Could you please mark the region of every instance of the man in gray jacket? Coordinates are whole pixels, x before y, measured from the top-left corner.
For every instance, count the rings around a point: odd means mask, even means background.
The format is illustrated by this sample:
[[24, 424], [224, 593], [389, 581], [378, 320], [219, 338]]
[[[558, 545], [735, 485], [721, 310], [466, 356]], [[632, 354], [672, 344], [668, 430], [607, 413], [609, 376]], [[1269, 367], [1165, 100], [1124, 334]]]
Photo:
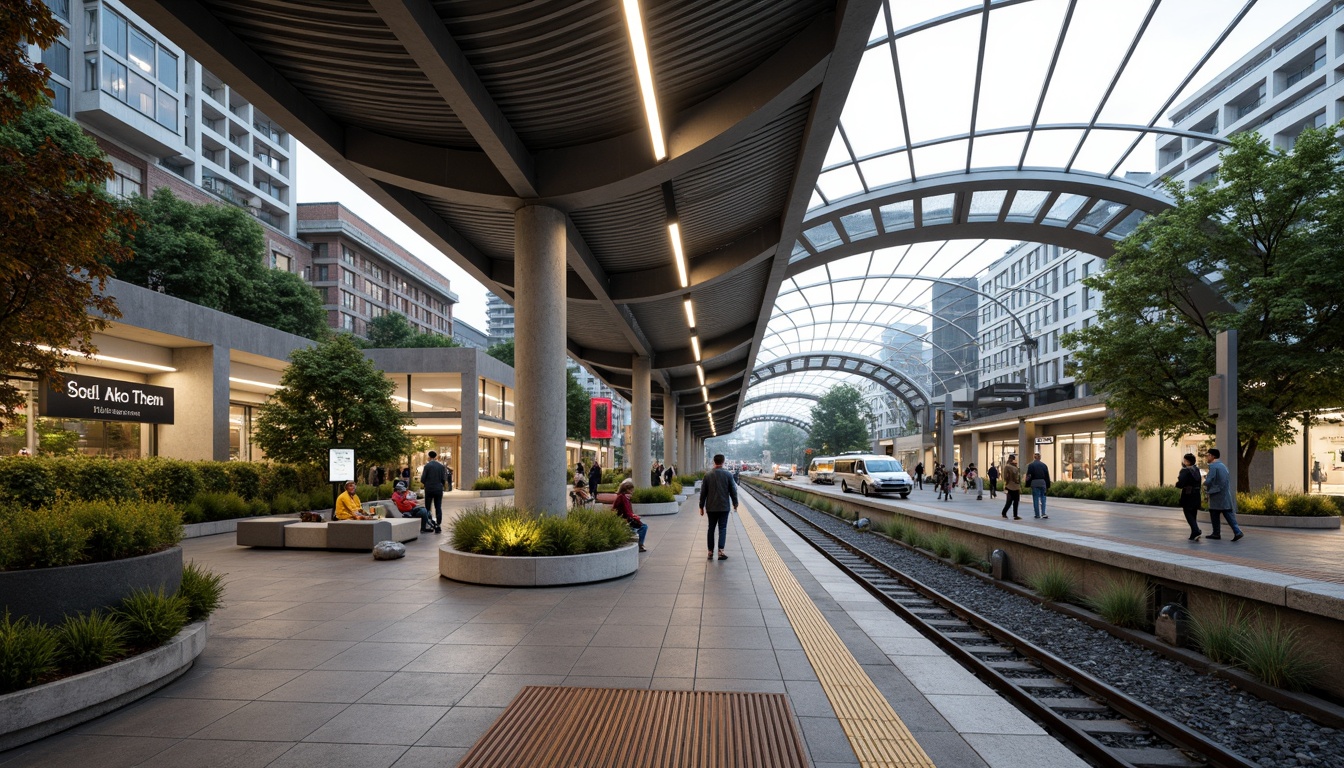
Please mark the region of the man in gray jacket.
[[1242, 539], [1244, 535], [1237, 523], [1235, 511], [1235, 493], [1231, 487], [1230, 474], [1226, 466], [1220, 459], [1221, 454], [1218, 448], [1209, 448], [1206, 454], [1209, 467], [1204, 479], [1204, 485], [1207, 493], [1213, 533], [1207, 539], [1220, 540], [1220, 517], [1225, 517], [1234, 533], [1233, 542]]
[[718, 529], [718, 560], [726, 560], [725, 547], [729, 511], [738, 509], [737, 487], [732, 475], [723, 466], [725, 458], [721, 453], [713, 456], [714, 468], [704, 476], [701, 482], [699, 498], [699, 512], [702, 517], [708, 513], [708, 526], [707, 537], [708, 559], [714, 559], [714, 537], [716, 525]]

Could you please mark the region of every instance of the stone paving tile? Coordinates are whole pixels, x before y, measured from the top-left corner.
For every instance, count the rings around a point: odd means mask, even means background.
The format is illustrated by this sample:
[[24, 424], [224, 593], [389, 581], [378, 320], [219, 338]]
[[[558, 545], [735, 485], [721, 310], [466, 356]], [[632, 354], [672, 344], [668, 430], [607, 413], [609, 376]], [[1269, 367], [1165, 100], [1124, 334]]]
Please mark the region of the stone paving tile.
[[278, 759], [270, 764], [270, 768], [390, 768], [406, 751], [406, 747], [363, 744], [301, 743], [295, 745]]
[[306, 640], [348, 641], [355, 642], [362, 641], [392, 625], [393, 619], [359, 621], [342, 618], [336, 620], [328, 621], [298, 633], [292, 637], [297, 640]]
[[141, 768], [261, 768], [270, 764], [282, 754], [291, 748], [292, 744], [285, 742], [259, 742], [186, 739], [178, 742], [144, 762], [139, 764]]
[[482, 707], [456, 706], [451, 709], [416, 742], [417, 746], [469, 748], [494, 722], [503, 711], [502, 707]]
[[581, 647], [569, 646], [516, 646], [491, 671], [495, 673], [515, 675], [538, 674], [567, 674], [574, 667], [585, 649]]
[[303, 673], [297, 670], [262, 670], [201, 667], [197, 666], [172, 684], [154, 693], [155, 697], [182, 698], [255, 700]]
[[332, 671], [316, 670], [303, 673], [293, 680], [267, 693], [259, 698], [266, 701], [352, 703], [360, 699], [390, 677], [392, 673], [380, 671]]
[[565, 676], [549, 675], [510, 675], [488, 674], [459, 703], [464, 706], [475, 707], [503, 707], [510, 703], [523, 687], [530, 685], [560, 685], [563, 681]]
[[398, 704], [449, 707], [456, 705], [485, 675], [479, 674], [454, 674], [415, 672], [399, 672], [391, 676], [377, 687], [359, 699], [359, 703]]
[[403, 667], [401, 671], [412, 672], [474, 673], [487, 673], [497, 665], [509, 652], [513, 646], [509, 645], [460, 645], [438, 644], [428, 648], [414, 660]]
[[388, 642], [433, 644], [443, 641], [450, 633], [463, 626], [459, 622], [440, 620], [429, 620], [415, 621], [410, 619], [397, 622], [367, 638], [371, 642]]
[[316, 669], [325, 670], [371, 670], [394, 672], [412, 662], [426, 650], [427, 644], [413, 643], [360, 642], [319, 665]]
[[416, 743], [440, 718], [449, 711], [448, 707], [377, 704], [361, 704], [343, 711], [306, 737], [303, 741], [351, 744], [395, 744], [409, 746]]
[[568, 672], [572, 675], [579, 676], [652, 677], [658, 659], [657, 649], [633, 647], [607, 647], [591, 646], [586, 648], [573, 666]]
[[281, 640], [267, 646], [256, 652], [230, 662], [226, 666], [238, 668], [261, 669], [312, 669], [352, 646], [353, 642], [307, 640]]
[[74, 732], [100, 735], [169, 738], [185, 738], [245, 705], [243, 701], [217, 699], [174, 699], [151, 697], [125, 708], [118, 710], [76, 727]]
[[194, 734], [195, 738], [261, 741], [281, 741], [298, 742], [344, 710], [349, 705], [342, 703], [309, 703], [300, 707], [288, 702], [264, 701], [253, 701]]
[[287, 620], [259, 619], [232, 628], [220, 631], [217, 636], [224, 637], [275, 639], [285, 639], [293, 637], [302, 632], [321, 626], [324, 622], [316, 620]]
[[166, 738], [83, 735], [66, 732], [0, 754], [0, 764], [9, 768], [70, 768], [74, 766], [95, 766], [99, 768], [128, 768], [140, 764], [177, 743], [176, 739]]
[[457, 765], [467, 753], [469, 749], [442, 747], [416, 746], [409, 749], [393, 764], [393, 768], [445, 768]]

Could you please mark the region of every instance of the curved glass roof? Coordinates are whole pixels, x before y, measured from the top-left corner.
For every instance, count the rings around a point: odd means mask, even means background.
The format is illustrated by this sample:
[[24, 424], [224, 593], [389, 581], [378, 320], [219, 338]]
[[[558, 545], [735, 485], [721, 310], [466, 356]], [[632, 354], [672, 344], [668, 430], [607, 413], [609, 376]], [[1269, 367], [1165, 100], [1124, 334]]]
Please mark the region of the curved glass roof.
[[[935, 281], [977, 276], [1019, 241], [958, 238], [857, 252], [865, 238], [902, 229], [954, 221], [1033, 222], [1116, 239], [1131, 231], [1145, 211], [1135, 195], [1152, 193], [1156, 138], [1170, 131], [1173, 108], [1310, 5], [1312, 0], [1134, 0], [1018, 0], [897, 2], [884, 0], [813, 193], [803, 237], [792, 250], [792, 275], [783, 281], [754, 365], [797, 354], [837, 351], [887, 361], [908, 372], [935, 354], [978, 342], [968, 337], [947, 350], [933, 345], [929, 312]], [[804, 371], [771, 378], [749, 387], [738, 420], [769, 413], [808, 418], [810, 401], [781, 399], [752, 402], [760, 394], [790, 391], [821, 395], [841, 382], [867, 388], [867, 379], [840, 371]], [[957, 194], [920, 191], [956, 178], [984, 180]], [[1077, 195], [1067, 187], [1068, 179], [1086, 180], [1092, 192]], [[928, 391], [937, 385], [926, 362], [924, 380], [915, 383]], [[1057, 185], [1052, 192], [1032, 183], [1047, 176]], [[825, 252], [856, 253], [826, 263]], [[1020, 316], [1042, 297], [1028, 297]], [[884, 197], [925, 196], [885, 203]]]
[[1054, 169], [1113, 177], [1129, 171], [1152, 171], [1155, 137], [1171, 127], [1166, 114], [1183, 99], [1309, 5], [1311, 0], [1146, 0], [992, 0], [978, 5], [961, 0], [927, 0], [917, 3], [884, 0], [810, 203], [812, 209], [876, 189], [938, 175], [989, 169]]

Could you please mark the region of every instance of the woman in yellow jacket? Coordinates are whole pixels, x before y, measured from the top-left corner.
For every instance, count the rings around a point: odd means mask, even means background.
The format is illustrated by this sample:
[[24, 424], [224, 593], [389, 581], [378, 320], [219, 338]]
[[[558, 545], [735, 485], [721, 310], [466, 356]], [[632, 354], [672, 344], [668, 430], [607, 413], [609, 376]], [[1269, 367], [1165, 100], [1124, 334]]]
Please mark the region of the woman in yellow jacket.
[[356, 483], [351, 481], [346, 483], [344, 492], [337, 497], [334, 513], [334, 518], [338, 520], [375, 520], [377, 516], [367, 515], [363, 513], [360, 500], [356, 493]]

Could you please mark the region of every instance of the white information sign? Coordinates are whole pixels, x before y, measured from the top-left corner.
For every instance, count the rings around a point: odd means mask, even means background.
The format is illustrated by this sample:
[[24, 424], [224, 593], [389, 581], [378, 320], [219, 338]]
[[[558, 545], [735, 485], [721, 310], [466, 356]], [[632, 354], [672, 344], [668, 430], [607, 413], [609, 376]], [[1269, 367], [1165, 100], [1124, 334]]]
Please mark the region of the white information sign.
[[349, 449], [331, 448], [329, 452], [329, 482], [336, 483], [355, 479], [355, 449]]

